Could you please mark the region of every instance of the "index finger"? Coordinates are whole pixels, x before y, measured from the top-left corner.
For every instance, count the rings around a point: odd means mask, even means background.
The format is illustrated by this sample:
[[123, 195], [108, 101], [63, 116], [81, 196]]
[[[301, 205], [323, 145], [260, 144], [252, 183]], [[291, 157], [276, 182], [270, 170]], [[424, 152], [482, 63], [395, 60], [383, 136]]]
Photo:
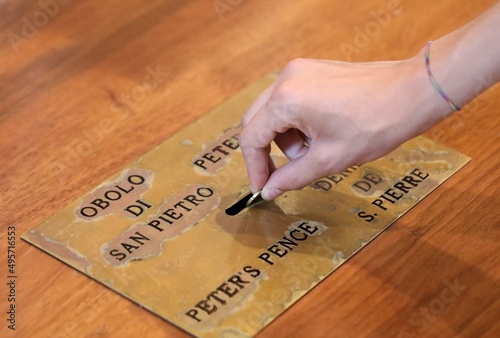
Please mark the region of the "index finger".
[[270, 165], [269, 160], [270, 146], [278, 133], [288, 130], [290, 127], [280, 119], [266, 106], [265, 106], [255, 114], [251, 120], [244, 126], [239, 138], [240, 145], [245, 161], [250, 182], [253, 190], [260, 190], [266, 183], [270, 175], [269, 169]]
[[276, 80], [274, 83], [262, 92], [247, 110], [244, 114], [242, 119], [242, 123], [244, 127], [251, 119], [252, 119], [254, 115], [264, 107], [267, 103], [275, 88], [277, 84]]

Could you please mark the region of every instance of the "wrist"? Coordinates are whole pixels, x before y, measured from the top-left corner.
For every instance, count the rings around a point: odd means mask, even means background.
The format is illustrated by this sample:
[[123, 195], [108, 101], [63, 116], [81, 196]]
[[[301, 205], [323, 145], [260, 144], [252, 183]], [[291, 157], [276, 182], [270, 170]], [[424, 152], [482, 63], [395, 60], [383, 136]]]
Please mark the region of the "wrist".
[[415, 136], [426, 131], [444, 119], [453, 112], [449, 104], [445, 101], [434, 87], [429, 77], [426, 69], [425, 54], [425, 48], [414, 56], [404, 61], [408, 73], [406, 83], [402, 84], [407, 88], [406, 92], [409, 92], [413, 96], [410, 101], [411, 107], [408, 107], [409, 113], [414, 116], [415, 120], [414, 122], [415, 126], [419, 126], [416, 130]]
[[411, 58], [415, 66], [415, 72], [419, 75], [415, 75], [421, 82], [422, 87], [418, 89], [421, 100], [425, 100], [425, 102], [419, 102], [423, 109], [427, 109], [432, 116], [436, 118], [435, 124], [460, 109], [465, 102], [461, 99], [463, 92], [463, 87], [453, 72], [452, 64], [453, 52], [448, 50], [446, 51], [440, 46], [435, 47], [434, 43], [427, 43], [415, 56]]
[[[462, 107], [477, 96], [500, 80], [500, 45], [491, 42], [496, 40], [500, 31], [498, 19], [500, 15], [500, 3], [484, 15], [456, 31], [433, 42], [430, 51], [430, 64], [432, 72], [437, 83], [442, 90], [457, 106]], [[425, 54], [425, 46], [419, 54]]]

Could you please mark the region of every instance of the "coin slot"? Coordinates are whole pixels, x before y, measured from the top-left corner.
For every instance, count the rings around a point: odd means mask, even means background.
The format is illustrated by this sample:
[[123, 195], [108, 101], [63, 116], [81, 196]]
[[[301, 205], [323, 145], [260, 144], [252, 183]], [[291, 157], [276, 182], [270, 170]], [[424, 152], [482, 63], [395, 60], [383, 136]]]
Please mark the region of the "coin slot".
[[247, 207], [247, 204], [253, 196], [253, 194], [249, 193], [229, 207], [225, 210], [225, 213], [230, 216], [234, 216], [238, 214]]

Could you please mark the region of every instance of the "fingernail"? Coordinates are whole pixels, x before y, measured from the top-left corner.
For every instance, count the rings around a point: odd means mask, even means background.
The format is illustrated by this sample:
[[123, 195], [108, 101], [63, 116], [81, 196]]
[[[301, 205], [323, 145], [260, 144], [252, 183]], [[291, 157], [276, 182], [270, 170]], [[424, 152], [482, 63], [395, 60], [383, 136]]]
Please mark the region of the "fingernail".
[[261, 197], [265, 200], [269, 201], [274, 199], [281, 195], [284, 192], [279, 189], [275, 188], [267, 188], [265, 186], [262, 192]]

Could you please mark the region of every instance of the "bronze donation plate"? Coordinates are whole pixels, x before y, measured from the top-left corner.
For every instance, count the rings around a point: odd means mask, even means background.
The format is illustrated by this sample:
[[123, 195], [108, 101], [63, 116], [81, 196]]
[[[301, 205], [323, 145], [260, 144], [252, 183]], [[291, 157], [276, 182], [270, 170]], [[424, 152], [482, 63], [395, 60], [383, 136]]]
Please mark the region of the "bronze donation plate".
[[[239, 122], [243, 113], [261, 91], [276, 78], [269, 75], [218, 107], [41, 224], [23, 235], [24, 239], [170, 322], [197, 336], [210, 337], [244, 337], [254, 335], [326, 277], [439, 185], [469, 161], [467, 157], [423, 137], [411, 140], [383, 158], [322, 179], [299, 191], [288, 192], [274, 201], [261, 203], [233, 216], [225, 214], [225, 209], [250, 191], [243, 158], [238, 144]], [[278, 165], [286, 162], [285, 156], [274, 147], [271, 154]]]

